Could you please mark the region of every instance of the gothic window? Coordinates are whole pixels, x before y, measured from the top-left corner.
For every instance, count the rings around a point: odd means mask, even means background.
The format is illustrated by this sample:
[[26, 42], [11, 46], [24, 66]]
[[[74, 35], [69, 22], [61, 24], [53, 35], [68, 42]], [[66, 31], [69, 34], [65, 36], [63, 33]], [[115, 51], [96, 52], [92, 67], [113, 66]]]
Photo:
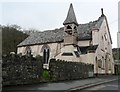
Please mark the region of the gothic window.
[[45, 48], [48, 48], [50, 51], [50, 47], [46, 44], [44, 45], [43, 45], [40, 52], [43, 52]]
[[27, 46], [25, 50], [25, 54], [31, 54], [31, 50], [30, 46]]
[[50, 53], [48, 48], [45, 48], [43, 52], [43, 56], [44, 64], [48, 64], [49, 56]]
[[41, 51], [43, 54], [43, 58], [44, 64], [48, 64], [50, 53], [50, 48], [47, 44], [43, 45], [42, 49], [41, 50]]

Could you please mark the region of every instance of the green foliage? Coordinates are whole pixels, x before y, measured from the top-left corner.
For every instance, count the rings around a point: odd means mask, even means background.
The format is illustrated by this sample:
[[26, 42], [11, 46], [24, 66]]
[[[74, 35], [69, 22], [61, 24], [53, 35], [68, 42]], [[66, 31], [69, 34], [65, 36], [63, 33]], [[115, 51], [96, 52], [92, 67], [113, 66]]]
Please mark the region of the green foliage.
[[39, 55], [38, 54], [35, 58], [39, 61], [43, 63], [43, 57]]
[[50, 79], [50, 75], [48, 70], [43, 70], [42, 78], [46, 80], [49, 80]]
[[19, 30], [21, 29], [16, 26], [2, 26], [2, 54], [9, 54], [11, 52], [15, 52], [16, 54], [17, 50], [17, 45], [21, 42], [27, 37], [28, 37], [28, 35], [23, 33], [23, 32]]

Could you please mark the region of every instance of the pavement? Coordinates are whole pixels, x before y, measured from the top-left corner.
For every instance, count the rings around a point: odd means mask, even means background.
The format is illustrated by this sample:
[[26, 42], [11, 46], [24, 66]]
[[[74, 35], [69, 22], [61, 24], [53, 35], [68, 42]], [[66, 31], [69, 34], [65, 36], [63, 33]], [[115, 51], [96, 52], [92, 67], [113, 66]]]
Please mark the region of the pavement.
[[70, 92], [75, 90], [82, 89], [92, 86], [97, 85], [104, 83], [110, 82], [113, 81], [118, 80], [118, 76], [111, 75], [109, 76], [102, 76], [94, 78], [82, 79], [78, 80], [66, 81], [54, 83], [47, 83], [37, 84], [29, 85], [17, 86], [13, 86], [3, 87], [3, 90], [28, 90], [28, 91], [32, 90], [32, 91], [33, 92], [33, 90], [38, 90], [40, 91], [44, 90], [49, 92], [50, 91], [54, 91], [52, 90], [57, 91], [61, 91]]
[[105, 77], [101, 78], [103, 77], [99, 78], [101, 79], [101, 81], [97, 81], [96, 79], [96, 82], [88, 83], [87, 83], [84, 85], [79, 86], [74, 88], [72, 88], [66, 91], [67, 92], [73, 92], [77, 90], [84, 90], [85, 88], [85, 90], [95, 86], [97, 86], [108, 83], [115, 81], [118, 81], [118, 76], [116, 77], [112, 77], [114, 76], [108, 77], [107, 76]]
[[[84, 91], [83, 92], [86, 90], [86, 91], [91, 92], [102, 92], [100, 91], [105, 92], [120, 92], [120, 83], [119, 85], [118, 80], [116, 80], [111, 82], [110, 82], [98, 85], [84, 89], [83, 88]], [[79, 92], [79, 90], [78, 90], [74, 92]], [[80, 92], [82, 91], [81, 89]], [[119, 79], [119, 81], [120, 81], [120, 80]]]

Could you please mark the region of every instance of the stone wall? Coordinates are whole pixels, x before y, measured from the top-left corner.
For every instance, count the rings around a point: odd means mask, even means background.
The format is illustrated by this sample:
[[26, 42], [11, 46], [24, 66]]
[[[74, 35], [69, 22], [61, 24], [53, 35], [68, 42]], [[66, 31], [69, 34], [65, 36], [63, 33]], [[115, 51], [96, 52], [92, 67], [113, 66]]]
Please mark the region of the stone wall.
[[2, 74], [3, 80], [3, 85], [7, 85], [26, 84], [37, 82], [41, 81], [40, 80], [40, 78], [42, 74], [42, 60], [40, 56], [38, 56], [35, 58], [34, 58], [31, 56], [21, 56], [12, 54], [12, 55], [3, 56], [3, 61], [2, 68], [3, 76]]
[[3, 82], [3, 86], [6, 85], [10, 85], [27, 84], [31, 84], [43, 82], [57, 81], [66, 80], [80, 79], [83, 78], [93, 77], [93, 71], [94, 73], [93, 65], [91, 64], [86, 64], [78, 62], [71, 62], [59, 60], [51, 59], [49, 64], [49, 70], [44, 70], [43, 67], [42, 57], [38, 56], [34, 58], [33, 56], [25, 56], [10, 54], [12, 55], [3, 56], [2, 71]]
[[51, 80], [55, 81], [66, 80], [80, 79], [83, 78], [93, 77], [93, 75], [94, 69], [92, 68], [94, 68], [92, 64], [86, 64], [79, 62], [70, 62], [59, 60], [51, 59], [50, 62], [50, 66], [49, 64], [50, 68], [49, 67], [50, 71], [50, 74]]

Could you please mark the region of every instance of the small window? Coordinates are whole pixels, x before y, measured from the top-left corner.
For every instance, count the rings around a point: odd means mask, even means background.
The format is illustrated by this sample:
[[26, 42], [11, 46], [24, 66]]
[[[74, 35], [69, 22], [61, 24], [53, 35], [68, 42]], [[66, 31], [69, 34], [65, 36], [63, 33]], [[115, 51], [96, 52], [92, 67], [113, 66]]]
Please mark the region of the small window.
[[66, 52], [61, 55], [63, 56], [73, 56], [73, 53], [67, 52]]
[[30, 46], [27, 46], [25, 52], [25, 54], [28, 54], [26, 55], [31, 54], [31, 50]]
[[98, 67], [101, 68], [102, 68], [102, 60], [98, 60]]
[[74, 29], [77, 30], [76, 26], [75, 25]]
[[104, 34], [105, 37], [105, 40], [107, 40], [107, 34], [105, 32], [105, 36]]
[[68, 24], [67, 29], [72, 29]]
[[48, 64], [48, 60], [49, 60], [50, 53], [49, 49], [46, 48], [45, 50], [44, 48], [43, 55], [44, 64]]
[[80, 57], [79, 52], [78, 51], [74, 51], [74, 52], [76, 56], [76, 57]]
[[105, 66], [104, 57], [102, 55], [102, 67], [104, 70]]
[[102, 35], [102, 41], [104, 39]]

